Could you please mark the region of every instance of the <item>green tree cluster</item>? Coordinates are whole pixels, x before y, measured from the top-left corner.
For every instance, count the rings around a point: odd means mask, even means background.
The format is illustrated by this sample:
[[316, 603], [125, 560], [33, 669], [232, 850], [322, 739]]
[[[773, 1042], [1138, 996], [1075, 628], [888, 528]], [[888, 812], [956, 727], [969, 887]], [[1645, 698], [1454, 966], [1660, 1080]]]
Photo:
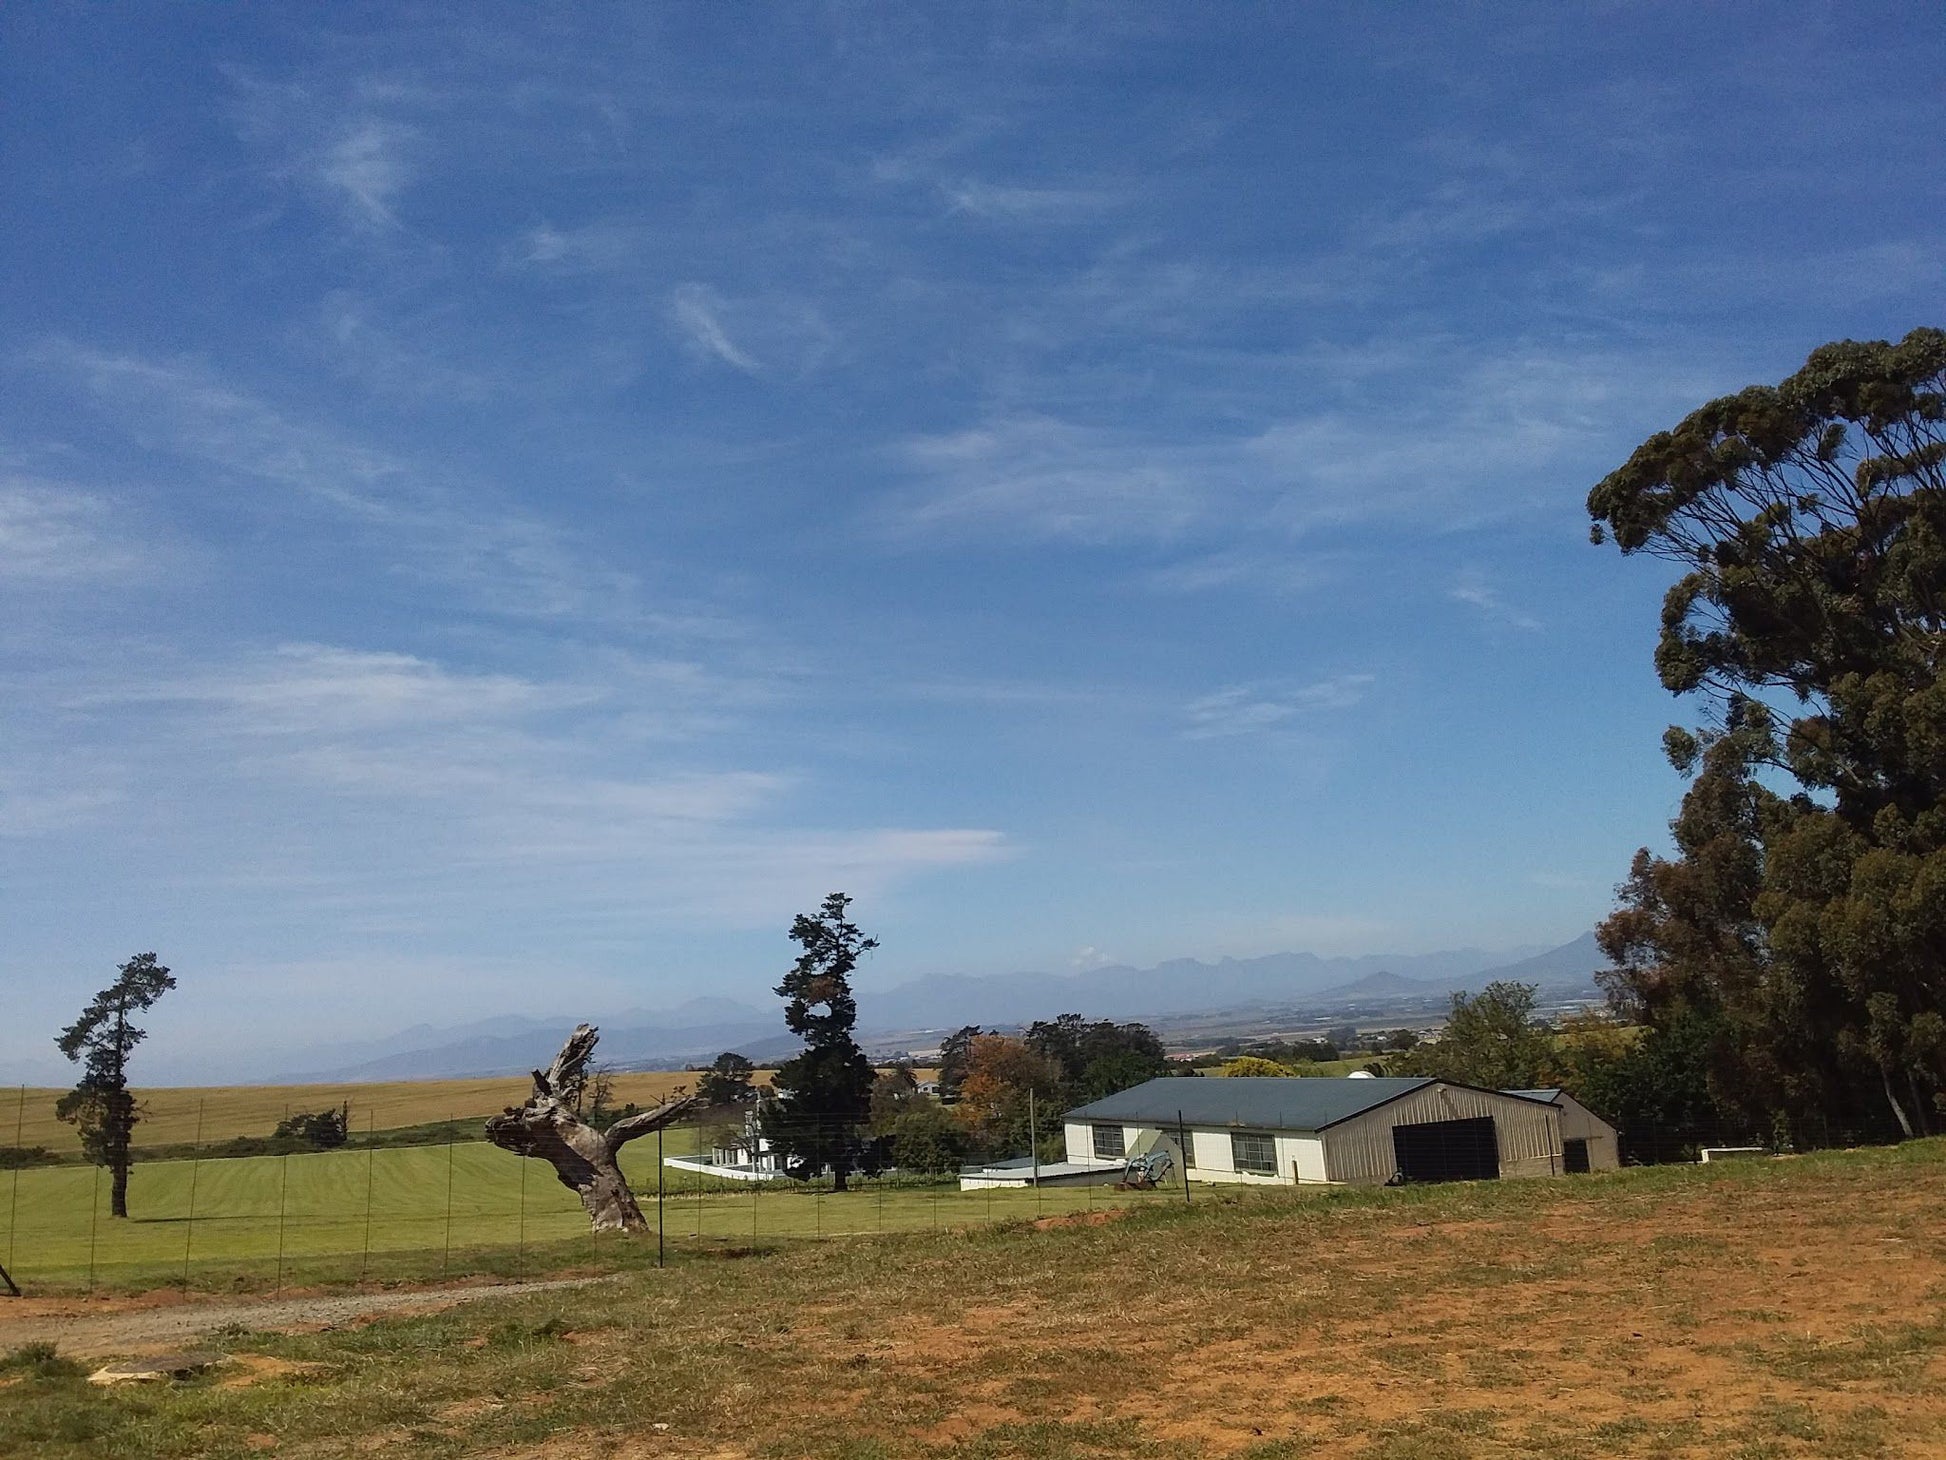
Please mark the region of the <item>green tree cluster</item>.
[[1087, 1103], [1171, 1072], [1160, 1038], [1146, 1025], [1105, 1020], [1089, 1021], [1079, 1014], [1069, 1013], [1050, 1021], [1036, 1021], [1027, 1030], [1024, 1043], [1058, 1068], [1062, 1084], [1057, 1097], [1067, 1105]]
[[1937, 1119], [1946, 1085], [1946, 517], [1946, 331], [1919, 328], [1900, 341], [1824, 345], [1789, 379], [1713, 401], [1649, 440], [1589, 495], [1595, 538], [1682, 566], [1665, 599], [1655, 665], [1666, 688], [1705, 703], [1704, 723], [1667, 732], [1665, 752], [1690, 783], [1673, 826], [1674, 855], [1638, 852], [1599, 942], [1618, 970], [1609, 983], [1618, 1006], [1669, 1039], [1668, 1050], [1697, 1049], [1716, 1104], [1801, 1145], [1883, 1131], [1922, 1134]]
[[1504, 981], [1490, 983], [1479, 994], [1455, 993], [1445, 1029], [1437, 1039], [1428, 1040], [1384, 1061], [1388, 1074], [1426, 1076], [1495, 1090], [1540, 1088], [1552, 1082], [1556, 1070], [1555, 1041], [1546, 1024], [1536, 1018], [1537, 988], [1533, 985]]
[[317, 1150], [336, 1149], [345, 1145], [350, 1135], [349, 1103], [345, 1102], [338, 1107], [316, 1112], [291, 1114], [280, 1120], [273, 1130], [272, 1139], [296, 1140]]

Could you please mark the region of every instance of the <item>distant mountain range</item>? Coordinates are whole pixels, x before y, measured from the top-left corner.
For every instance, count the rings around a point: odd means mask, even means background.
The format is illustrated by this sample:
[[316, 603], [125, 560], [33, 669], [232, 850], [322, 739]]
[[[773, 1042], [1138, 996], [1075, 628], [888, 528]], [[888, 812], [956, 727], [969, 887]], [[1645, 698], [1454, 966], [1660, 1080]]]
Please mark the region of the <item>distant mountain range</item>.
[[[1323, 956], [1287, 952], [1252, 959], [1174, 960], [1146, 969], [1115, 965], [1069, 974], [1030, 972], [987, 976], [939, 975], [880, 990], [860, 990], [860, 1037], [878, 1045], [924, 1046], [923, 1035], [971, 1024], [1006, 1027], [1077, 1011], [1094, 1018], [1175, 1020], [1253, 1008], [1325, 1012], [1367, 1005], [1433, 1000], [1502, 978], [1555, 987], [1586, 985], [1605, 962], [1589, 933], [1567, 944], [1508, 962], [1508, 954], [1469, 949], [1418, 955]], [[566, 1030], [589, 1013], [565, 1013], [547, 1018], [505, 1016], [447, 1028], [421, 1024], [381, 1040], [312, 1047], [272, 1068], [231, 1076], [271, 1082], [336, 1082], [501, 1075], [521, 1072], [550, 1060]], [[621, 1067], [679, 1067], [733, 1048], [761, 1064], [787, 1058], [798, 1045], [782, 1028], [780, 1012], [724, 999], [698, 998], [666, 1010], [627, 1010], [592, 1020], [602, 1027], [602, 1059]]]

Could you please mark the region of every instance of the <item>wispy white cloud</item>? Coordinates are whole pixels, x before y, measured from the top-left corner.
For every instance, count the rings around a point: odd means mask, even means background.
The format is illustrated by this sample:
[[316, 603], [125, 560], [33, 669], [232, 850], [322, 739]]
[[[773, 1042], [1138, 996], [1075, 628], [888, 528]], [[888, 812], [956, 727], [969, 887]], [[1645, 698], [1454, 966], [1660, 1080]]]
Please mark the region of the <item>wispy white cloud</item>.
[[1448, 592], [1448, 598], [1475, 608], [1490, 622], [1523, 631], [1539, 631], [1543, 626], [1538, 619], [1508, 603], [1499, 590], [1480, 569], [1470, 567], [1461, 570]]
[[1351, 569], [1345, 555], [1308, 552], [1291, 545], [1281, 552], [1245, 549], [1225, 549], [1188, 556], [1141, 574], [1141, 583], [1158, 592], [1187, 594], [1222, 590], [1245, 589], [1276, 596], [1289, 596], [1314, 592], [1342, 579]]
[[1306, 716], [1348, 710], [1361, 703], [1376, 677], [1369, 674], [1344, 674], [1298, 686], [1255, 683], [1230, 686], [1190, 702], [1183, 710], [1187, 725], [1183, 733], [1187, 739], [1212, 739], [1277, 731]]
[[[655, 619], [666, 626], [682, 622], [683, 615], [654, 614], [641, 606], [634, 575], [607, 567], [549, 523], [502, 498], [489, 483], [462, 479], [401, 453], [365, 443], [326, 422], [301, 418], [233, 385], [198, 361], [153, 360], [52, 340], [28, 353], [29, 362], [78, 381], [104, 415], [133, 439], [217, 470], [214, 482], [242, 489], [272, 485], [336, 512], [368, 534], [401, 571], [468, 588], [482, 607], [517, 616]], [[255, 509], [276, 513], [279, 501], [255, 496]]]
[[671, 311], [674, 321], [694, 349], [702, 355], [751, 374], [759, 373], [760, 365], [733, 342], [717, 317], [720, 305], [714, 291], [701, 284], [688, 283], [678, 286], [671, 296]]
[[411, 128], [376, 117], [361, 117], [349, 123], [323, 149], [313, 164], [318, 182], [339, 198], [349, 219], [364, 227], [389, 228], [397, 224], [393, 206], [413, 176], [406, 155], [415, 135]]
[[140, 575], [142, 559], [128, 535], [115, 521], [109, 502], [95, 494], [34, 479], [0, 476], [0, 585], [48, 584]]
[[906, 440], [896, 451], [924, 485], [896, 500], [890, 523], [902, 532], [996, 530], [1008, 536], [1073, 539], [1093, 543], [1173, 539], [1206, 514], [1211, 504], [1208, 486], [1187, 469], [1184, 449], [1145, 442], [1124, 431], [1081, 426], [1043, 416], [1023, 415], [993, 419], [967, 430]]
[[[768, 919], [834, 886], [881, 890], [923, 872], [988, 863], [1011, 853], [1001, 831], [975, 827], [804, 825], [785, 805], [805, 778], [800, 771], [720, 764], [725, 733], [741, 726], [750, 706], [741, 687], [665, 664], [619, 673], [613, 655], [597, 656], [557, 679], [461, 669], [416, 655], [324, 645], [292, 645], [223, 662], [133, 675], [66, 696], [61, 714], [106, 736], [139, 706], [140, 738], [116, 741], [124, 784], [144, 787], [141, 804], [121, 811], [157, 846], [201, 847], [181, 864], [203, 883], [312, 909], [332, 907], [400, 929], [489, 897], [492, 917], [580, 918], [627, 927], [652, 914], [711, 925]], [[89, 808], [77, 790], [25, 785], [0, 798], [0, 826], [20, 835], [56, 833]]]
[[[1168, 402], [1153, 420], [1091, 425], [1039, 411], [997, 414], [960, 431], [909, 438], [893, 448], [909, 479], [883, 503], [883, 520], [895, 533], [1065, 540], [1092, 545], [1140, 543], [1201, 545], [1176, 571], [1162, 570], [1155, 586], [1211, 587], [1264, 566], [1263, 539], [1290, 542], [1322, 529], [1380, 521], [1434, 533], [1526, 511], [1539, 501], [1562, 503], [1559, 467], [1619, 439], [1617, 423], [1695, 399], [1695, 386], [1659, 361], [1609, 353], [1581, 356], [1513, 345], [1482, 353], [1443, 339], [1424, 342], [1420, 353], [1367, 351], [1362, 376], [1338, 377], [1307, 413], [1278, 414], [1244, 394], [1224, 408], [1180, 418]], [[1397, 376], [1407, 370], [1441, 377], [1438, 388], [1400, 399]], [[1248, 536], [1249, 548], [1218, 545]]]
[[970, 178], [936, 184], [952, 212], [997, 222], [1043, 224], [1096, 217], [1119, 202], [1118, 194], [1102, 189], [997, 184]]

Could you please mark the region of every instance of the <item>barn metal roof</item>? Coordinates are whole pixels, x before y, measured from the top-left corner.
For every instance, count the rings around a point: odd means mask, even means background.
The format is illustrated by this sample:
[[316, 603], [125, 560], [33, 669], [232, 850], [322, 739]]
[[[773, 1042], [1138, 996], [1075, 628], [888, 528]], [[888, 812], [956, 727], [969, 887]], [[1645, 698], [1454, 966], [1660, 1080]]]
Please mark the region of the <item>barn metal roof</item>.
[[1544, 1088], [1540, 1089], [1508, 1090], [1501, 1092], [1510, 1095], [1551, 1104], [1558, 1103], [1564, 1091], [1558, 1088]]
[[1097, 1120], [1169, 1126], [1179, 1120], [1196, 1127], [1223, 1126], [1279, 1130], [1318, 1131], [1437, 1082], [1425, 1077], [1228, 1077], [1161, 1077], [1067, 1112], [1066, 1119], [1081, 1122]]

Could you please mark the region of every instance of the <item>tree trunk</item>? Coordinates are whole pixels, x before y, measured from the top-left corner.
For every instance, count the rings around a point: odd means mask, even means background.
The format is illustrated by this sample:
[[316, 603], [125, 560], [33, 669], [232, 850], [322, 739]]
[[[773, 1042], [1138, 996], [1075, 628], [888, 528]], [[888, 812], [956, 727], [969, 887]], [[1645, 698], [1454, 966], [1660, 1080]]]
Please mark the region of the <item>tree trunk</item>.
[[123, 1147], [115, 1153], [112, 1168], [111, 1195], [111, 1217], [124, 1219], [128, 1218], [127, 1196], [129, 1177], [129, 1162], [127, 1148]]
[[580, 1120], [574, 1108], [586, 1078], [586, 1067], [598, 1038], [597, 1028], [583, 1023], [572, 1032], [547, 1072], [533, 1071], [534, 1092], [522, 1106], [509, 1108], [486, 1122], [486, 1139], [505, 1150], [549, 1161], [562, 1184], [574, 1190], [588, 1213], [593, 1231], [640, 1231], [648, 1226], [618, 1164], [619, 1150], [628, 1141], [668, 1125], [697, 1104], [696, 1097], [679, 1092], [655, 1108], [615, 1123], [604, 1133]]
[[1906, 1140], [1915, 1138], [1915, 1131], [1907, 1114], [1894, 1092], [1889, 1072], [1881, 1064], [1881, 1075], [1884, 1092]]

